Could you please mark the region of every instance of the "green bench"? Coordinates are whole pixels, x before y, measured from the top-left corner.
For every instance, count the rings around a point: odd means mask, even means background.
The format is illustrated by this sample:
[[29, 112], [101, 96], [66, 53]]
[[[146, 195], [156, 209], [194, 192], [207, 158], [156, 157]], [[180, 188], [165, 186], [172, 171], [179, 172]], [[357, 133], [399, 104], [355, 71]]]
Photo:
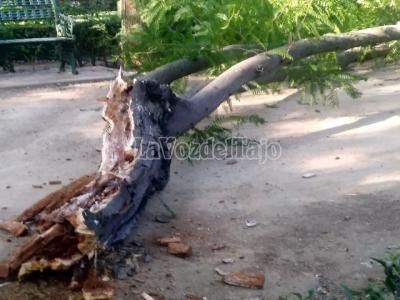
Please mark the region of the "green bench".
[[[7, 57], [8, 51], [12, 51], [12, 47], [16, 45], [50, 43], [57, 43], [61, 44], [61, 57], [60, 72], [65, 71], [65, 66], [68, 57], [73, 74], [77, 74], [76, 65], [76, 61], [74, 53], [74, 48], [73, 21], [71, 17], [64, 15], [61, 11], [58, 0], [0, 0], [0, 26], [9, 25], [25, 26], [26, 21], [45, 20], [50, 20], [55, 27], [54, 37], [45, 37], [14, 39], [3, 39], [0, 35], [0, 48], [4, 49]], [[7, 62], [9, 70], [14, 72], [13, 61], [3, 57]]]

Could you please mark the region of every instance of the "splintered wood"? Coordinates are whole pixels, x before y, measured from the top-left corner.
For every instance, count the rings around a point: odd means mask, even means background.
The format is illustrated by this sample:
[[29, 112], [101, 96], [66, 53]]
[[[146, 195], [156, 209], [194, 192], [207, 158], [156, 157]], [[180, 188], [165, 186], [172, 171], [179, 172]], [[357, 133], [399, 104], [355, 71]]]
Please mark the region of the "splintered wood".
[[[97, 173], [83, 176], [56, 191], [51, 193], [24, 211], [13, 221], [0, 221], [0, 228], [7, 231], [16, 236], [20, 236], [28, 233], [28, 224], [33, 236], [5, 262], [0, 265], [0, 278], [22, 277], [35, 271], [67, 269], [81, 261], [86, 256], [91, 257], [97, 243], [95, 233], [86, 226], [83, 214], [84, 210], [97, 210], [104, 206], [120, 190], [120, 184], [126, 173], [134, 165], [134, 153], [131, 147], [133, 140], [133, 122], [130, 92], [132, 87], [125, 82], [120, 71], [116, 79], [112, 81], [104, 105], [103, 117], [109, 128], [103, 132], [102, 163]], [[87, 299], [96, 299], [96, 291], [93, 277], [91, 281], [87, 281], [84, 290]], [[112, 289], [102, 286], [101, 293], [112, 294]]]
[[265, 277], [263, 273], [255, 272], [233, 272], [229, 273], [223, 274], [223, 279], [222, 277], [223, 282], [229, 285], [237, 286], [240, 287], [256, 289], [263, 289], [265, 280]]

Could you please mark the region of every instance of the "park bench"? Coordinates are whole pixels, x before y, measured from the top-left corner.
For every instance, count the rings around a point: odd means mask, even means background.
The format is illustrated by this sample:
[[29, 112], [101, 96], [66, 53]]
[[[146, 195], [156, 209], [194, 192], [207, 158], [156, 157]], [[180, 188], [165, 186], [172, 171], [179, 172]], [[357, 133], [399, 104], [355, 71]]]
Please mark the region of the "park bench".
[[13, 46], [17, 45], [51, 43], [58, 43], [61, 47], [61, 57], [60, 72], [65, 71], [66, 58], [68, 57], [71, 65], [72, 73], [77, 75], [76, 66], [76, 62], [74, 52], [74, 48], [73, 21], [71, 17], [64, 15], [61, 11], [58, 0], [0, 0], [0, 26], [5, 25], [12, 25], [25, 26], [26, 21], [49, 20], [55, 27], [54, 37], [42, 37], [15, 39], [4, 39], [0, 36], [0, 49], [5, 50], [6, 56], [2, 58], [7, 62], [9, 71], [14, 71], [12, 59], [7, 58]]

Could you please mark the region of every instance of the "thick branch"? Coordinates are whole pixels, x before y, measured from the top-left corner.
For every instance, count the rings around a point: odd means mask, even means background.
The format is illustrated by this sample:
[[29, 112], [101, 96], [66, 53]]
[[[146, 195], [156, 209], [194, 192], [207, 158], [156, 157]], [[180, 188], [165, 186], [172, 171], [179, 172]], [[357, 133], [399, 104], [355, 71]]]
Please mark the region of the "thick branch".
[[380, 57], [384, 57], [388, 55], [391, 49], [385, 44], [381, 44], [371, 49], [366, 50], [360, 47], [358, 47], [337, 53], [337, 62], [344, 71], [350, 64], [357, 62], [362, 62]]
[[[215, 64], [215, 61], [212, 62], [208, 57], [202, 55], [202, 57], [190, 59], [191, 58], [185, 58], [177, 60], [159, 67], [143, 76], [143, 79], [154, 80], [162, 84], [168, 84], [183, 77], [205, 70]], [[264, 50], [260, 45], [248, 45], [236, 44], [234, 45], [227, 46], [218, 51], [217, 51], [212, 54], [219, 63], [230, 61], [236, 58], [249, 57], [257, 54]]]
[[[277, 68], [289, 62], [316, 54], [333, 51], [344, 50], [356, 47], [380, 44], [388, 41], [400, 39], [400, 25], [391, 25], [361, 30], [343, 34], [328, 34], [318, 38], [301, 40], [277, 50], [265, 52], [245, 60], [233, 66], [218, 77], [192, 97], [189, 101], [185, 101], [177, 106], [174, 114], [168, 124], [168, 133], [171, 135], [178, 135], [190, 129], [217, 108], [219, 104], [240, 88], [244, 83], [267, 75]], [[283, 52], [288, 52], [285, 57], [278, 54]]]

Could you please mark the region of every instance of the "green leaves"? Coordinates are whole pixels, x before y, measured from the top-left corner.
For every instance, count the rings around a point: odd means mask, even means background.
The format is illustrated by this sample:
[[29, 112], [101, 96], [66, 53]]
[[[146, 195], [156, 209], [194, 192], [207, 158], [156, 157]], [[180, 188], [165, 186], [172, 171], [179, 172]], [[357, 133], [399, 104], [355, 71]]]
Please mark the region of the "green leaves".
[[129, 33], [125, 34], [123, 39], [124, 59], [125, 63], [139, 67], [142, 71], [147, 71], [173, 60], [184, 57], [195, 57], [201, 55], [209, 55], [213, 51], [231, 44], [258, 44], [270, 49], [276, 48], [302, 38], [315, 37], [331, 32], [335, 33], [396, 22], [400, 13], [400, 0], [382, 0], [360, 1], [336, 0], [305, 0], [301, 1], [283, 0], [208, 0], [200, 1], [178, 0], [131, 0], [135, 1], [140, 21]]

